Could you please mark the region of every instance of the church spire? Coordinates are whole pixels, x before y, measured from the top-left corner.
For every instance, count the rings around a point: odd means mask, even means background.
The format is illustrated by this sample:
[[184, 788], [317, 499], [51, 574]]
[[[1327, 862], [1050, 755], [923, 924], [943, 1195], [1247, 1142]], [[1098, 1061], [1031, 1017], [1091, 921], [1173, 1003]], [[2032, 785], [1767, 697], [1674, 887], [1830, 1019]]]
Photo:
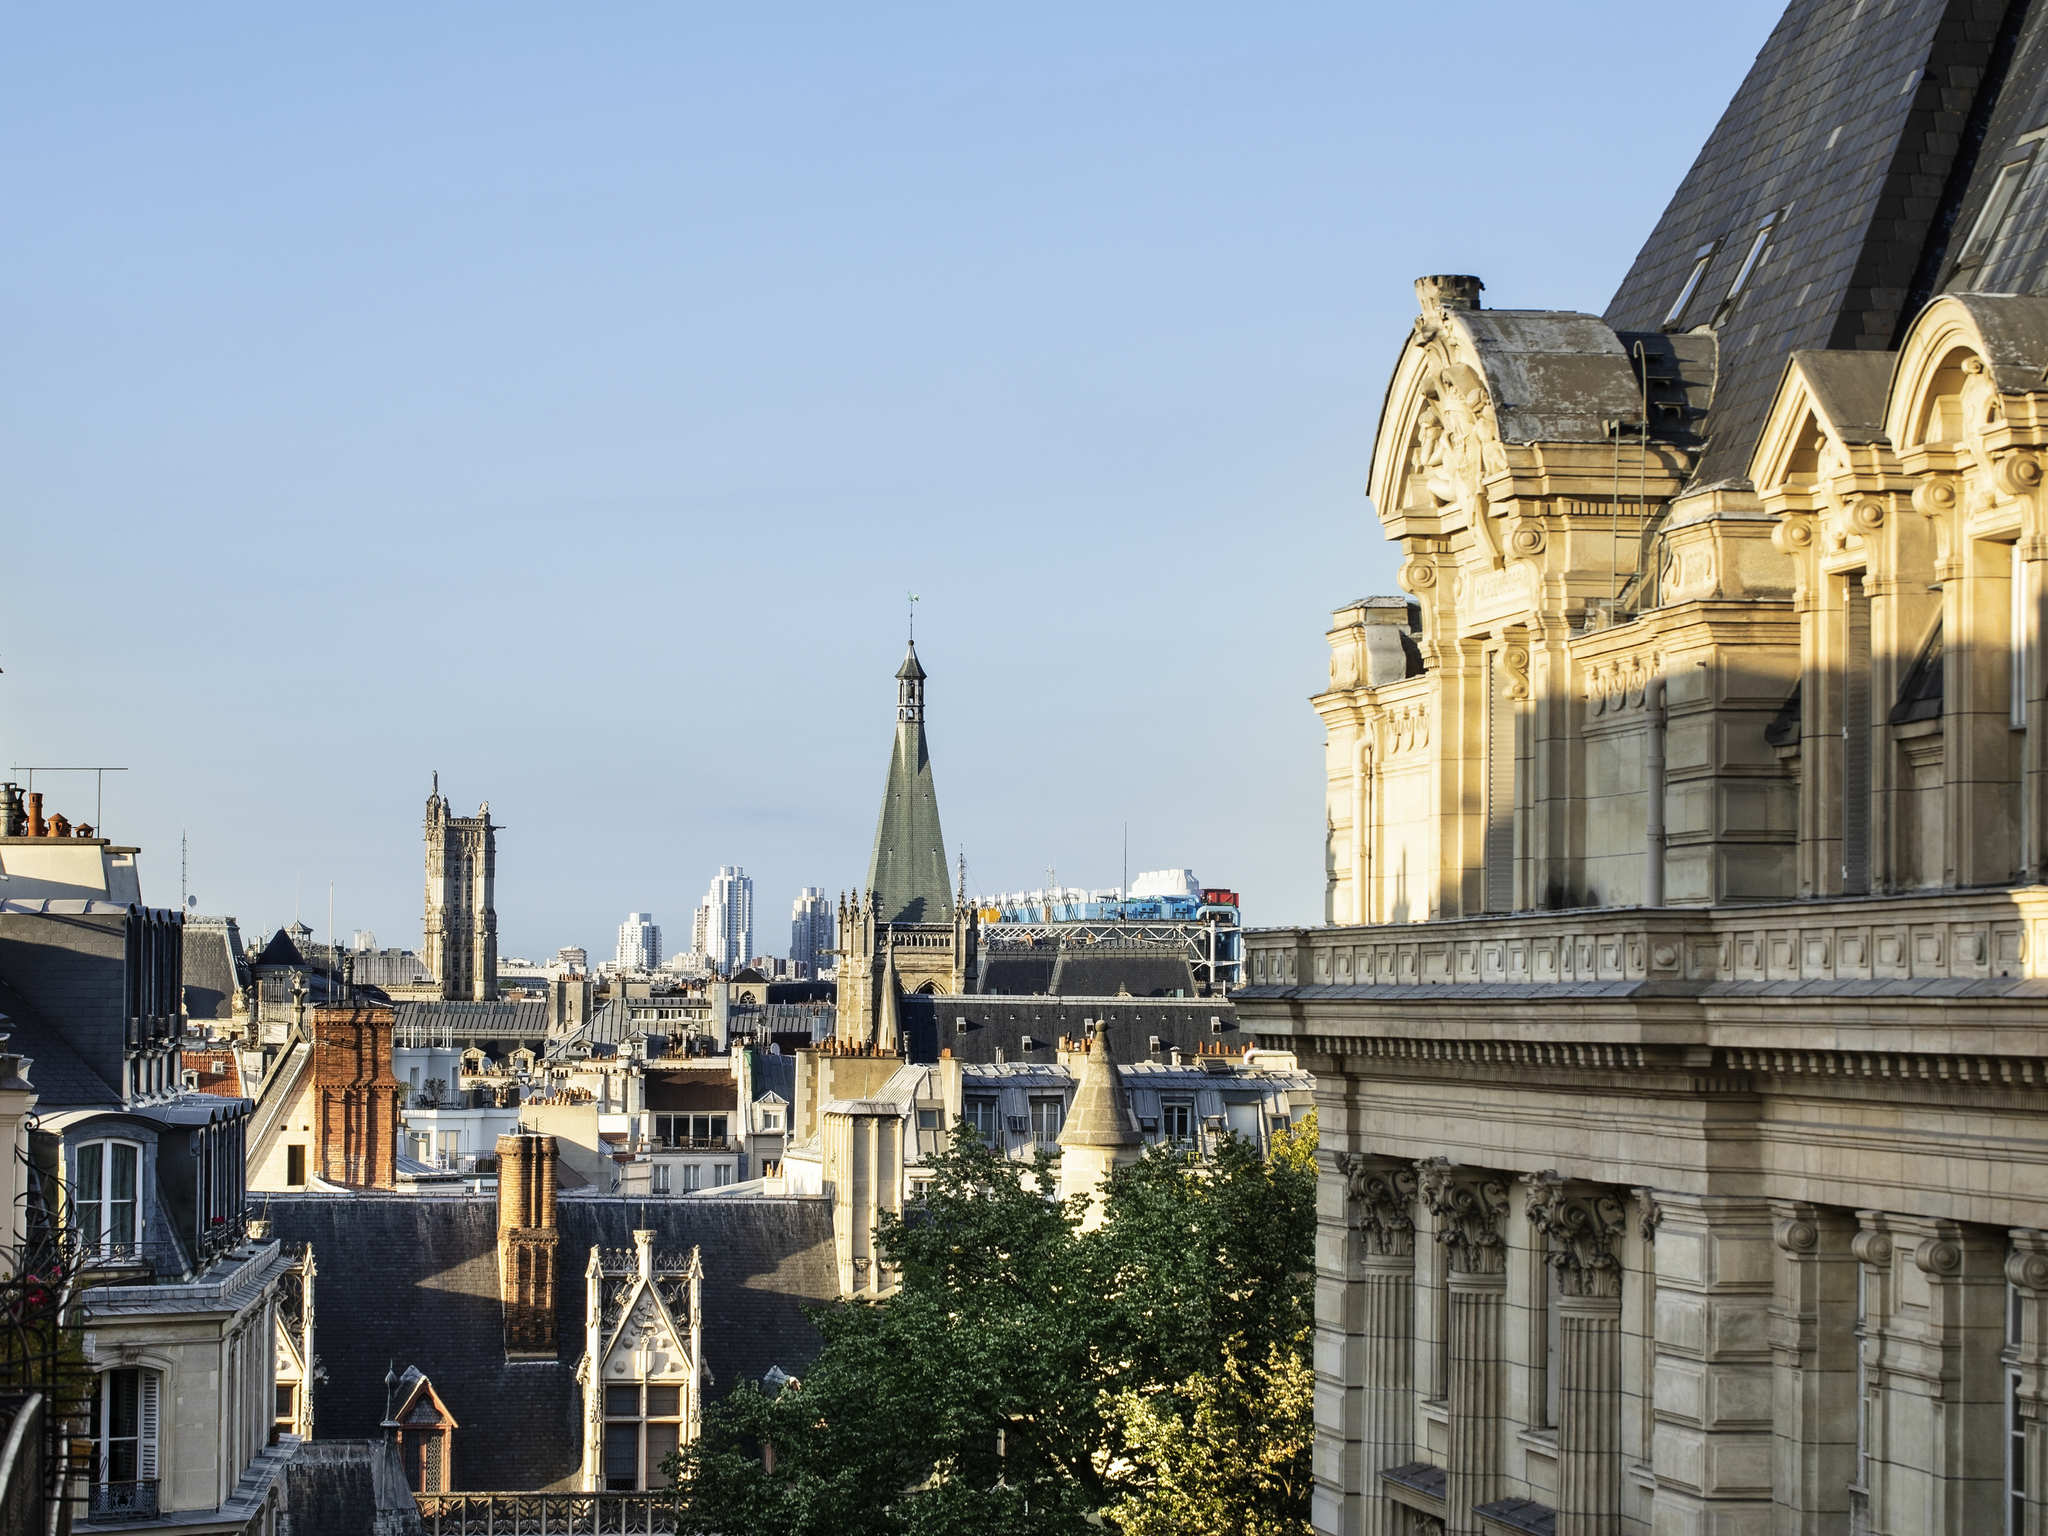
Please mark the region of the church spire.
[[874, 914], [876, 923], [931, 924], [951, 923], [954, 910], [924, 726], [926, 674], [911, 643], [896, 676], [898, 683], [897, 725], [867, 884], [875, 895]]

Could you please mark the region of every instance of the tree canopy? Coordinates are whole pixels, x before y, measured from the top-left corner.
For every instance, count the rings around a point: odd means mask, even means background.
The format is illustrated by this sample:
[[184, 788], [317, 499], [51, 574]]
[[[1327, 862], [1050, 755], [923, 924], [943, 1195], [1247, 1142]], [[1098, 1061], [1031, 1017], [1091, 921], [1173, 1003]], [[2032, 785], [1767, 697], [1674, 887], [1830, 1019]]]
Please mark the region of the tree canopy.
[[678, 1529], [713, 1536], [973, 1536], [1121, 1530], [1128, 1536], [1289, 1536], [1308, 1532], [1315, 1128], [1276, 1132], [1269, 1156], [1233, 1135], [1202, 1157], [1158, 1146], [1111, 1178], [1099, 1227], [1082, 1230], [1086, 1200], [1052, 1201], [1053, 1160], [1016, 1161], [988, 1147], [963, 1125], [910, 1210], [880, 1226], [877, 1244], [901, 1282], [884, 1301], [839, 1303], [814, 1314], [825, 1345], [799, 1386], [772, 1395], [745, 1383], [707, 1413], [702, 1436], [677, 1459]]

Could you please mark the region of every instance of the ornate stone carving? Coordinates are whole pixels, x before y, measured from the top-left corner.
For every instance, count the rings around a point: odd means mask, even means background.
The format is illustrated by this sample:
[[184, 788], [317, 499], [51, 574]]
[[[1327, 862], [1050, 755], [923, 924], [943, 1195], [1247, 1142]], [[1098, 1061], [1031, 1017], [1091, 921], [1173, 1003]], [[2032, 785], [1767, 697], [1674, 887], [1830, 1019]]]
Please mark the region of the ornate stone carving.
[[1929, 1237], [1918, 1243], [1913, 1255], [1914, 1263], [1922, 1272], [1935, 1276], [1952, 1276], [1960, 1271], [1962, 1253], [1958, 1244], [1942, 1237]]
[[1643, 1186], [1632, 1191], [1642, 1207], [1640, 1234], [1645, 1241], [1654, 1244], [1657, 1232], [1663, 1218], [1663, 1208], [1655, 1197], [1655, 1191]]
[[1490, 1171], [1455, 1165], [1445, 1158], [1435, 1158], [1418, 1164], [1420, 1195], [1438, 1221], [1438, 1241], [1444, 1243], [1453, 1272], [1488, 1275], [1505, 1273], [1505, 1243], [1502, 1228], [1508, 1205], [1507, 1187], [1500, 1176]]
[[1529, 651], [1524, 645], [1510, 645], [1501, 650], [1502, 662], [1506, 675], [1506, 692], [1509, 699], [1519, 701], [1529, 697]]
[[1873, 1268], [1884, 1268], [1889, 1265], [1892, 1254], [1892, 1247], [1889, 1235], [1882, 1231], [1866, 1227], [1859, 1230], [1851, 1240], [1851, 1250], [1860, 1263]]
[[1413, 1203], [1419, 1182], [1413, 1165], [1362, 1154], [1340, 1154], [1337, 1165], [1345, 1178], [1351, 1211], [1350, 1224], [1359, 1233], [1369, 1254], [1380, 1257], [1410, 1256], [1414, 1251]]
[[1402, 563], [1397, 573], [1397, 582], [1404, 590], [1418, 595], [1427, 592], [1436, 585], [1437, 576], [1434, 562], [1423, 558], [1411, 557]]
[[[2036, 1292], [2048, 1290], [2048, 1234], [2032, 1233], [2014, 1233], [2015, 1246], [2004, 1266], [2005, 1277], [2015, 1287]], [[2019, 1246], [2021, 1242], [2028, 1239], [2043, 1246]]]
[[1615, 1246], [1625, 1227], [1625, 1210], [1616, 1193], [1605, 1187], [1570, 1183], [1553, 1169], [1526, 1177], [1530, 1221], [1547, 1239], [1549, 1264], [1557, 1271], [1564, 1294], [1582, 1297], [1619, 1298], [1621, 1290], [1621, 1267]]
[[1800, 1254], [1813, 1252], [1817, 1248], [1819, 1234], [1816, 1222], [1800, 1214], [1776, 1221], [1773, 1227], [1773, 1238], [1777, 1247], [1789, 1253]]

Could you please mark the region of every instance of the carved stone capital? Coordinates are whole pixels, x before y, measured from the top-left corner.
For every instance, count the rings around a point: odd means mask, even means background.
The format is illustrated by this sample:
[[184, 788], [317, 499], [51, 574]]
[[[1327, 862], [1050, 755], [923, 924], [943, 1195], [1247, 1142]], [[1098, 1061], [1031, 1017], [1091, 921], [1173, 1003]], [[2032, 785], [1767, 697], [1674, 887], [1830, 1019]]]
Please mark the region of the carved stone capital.
[[2008, 1256], [2004, 1269], [2007, 1280], [2018, 1289], [2036, 1292], [2048, 1291], [2048, 1233], [2023, 1229], [2011, 1233], [2012, 1249]]
[[1452, 1272], [1493, 1276], [1505, 1272], [1504, 1220], [1508, 1206], [1507, 1186], [1499, 1173], [1452, 1164], [1447, 1158], [1434, 1158], [1418, 1164], [1420, 1195], [1437, 1220], [1439, 1241], [1445, 1245]]
[[1368, 1254], [1377, 1257], [1413, 1256], [1415, 1236], [1413, 1205], [1419, 1181], [1413, 1164], [1361, 1154], [1340, 1154], [1336, 1163], [1346, 1182], [1349, 1225], [1358, 1232]]
[[1934, 1236], [1922, 1240], [1915, 1248], [1913, 1258], [1916, 1267], [1930, 1276], [1941, 1277], [1952, 1276], [1960, 1271], [1962, 1252], [1958, 1244], [1944, 1237]]
[[1851, 1240], [1852, 1253], [1860, 1263], [1873, 1268], [1884, 1268], [1889, 1265], [1892, 1254], [1892, 1245], [1889, 1235], [1885, 1231], [1863, 1226]]
[[1626, 1225], [1626, 1212], [1617, 1192], [1606, 1187], [1568, 1182], [1553, 1169], [1525, 1177], [1529, 1220], [1546, 1237], [1549, 1263], [1558, 1272], [1560, 1288], [1568, 1296], [1614, 1299], [1621, 1295], [1621, 1266], [1616, 1247]]
[[1776, 1246], [1785, 1252], [1796, 1255], [1810, 1254], [1818, 1248], [1819, 1228], [1813, 1212], [1808, 1209], [1781, 1210], [1773, 1224], [1773, 1239]]

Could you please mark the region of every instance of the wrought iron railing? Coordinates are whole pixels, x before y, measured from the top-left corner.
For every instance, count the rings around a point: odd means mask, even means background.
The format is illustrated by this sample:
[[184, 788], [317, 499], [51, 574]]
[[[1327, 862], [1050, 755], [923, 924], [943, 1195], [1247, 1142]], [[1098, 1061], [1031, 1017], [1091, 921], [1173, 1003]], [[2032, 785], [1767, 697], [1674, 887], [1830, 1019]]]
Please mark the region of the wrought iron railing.
[[92, 1378], [85, 1361], [77, 1294], [84, 1282], [76, 1242], [58, 1226], [51, 1213], [58, 1209], [57, 1175], [53, 1169], [36, 1165], [18, 1147], [13, 1150], [20, 1193], [15, 1211], [0, 1213], [23, 1239], [17, 1251], [0, 1250], [0, 1392], [40, 1395], [41, 1468], [44, 1500], [62, 1498], [65, 1478], [71, 1471], [71, 1441], [84, 1419]]
[[159, 1515], [158, 1479], [121, 1482], [98, 1482], [88, 1486], [88, 1518], [103, 1522], [153, 1519]]
[[674, 1528], [672, 1495], [661, 1491], [625, 1493], [517, 1493], [483, 1492], [416, 1495], [424, 1536], [670, 1536]]

